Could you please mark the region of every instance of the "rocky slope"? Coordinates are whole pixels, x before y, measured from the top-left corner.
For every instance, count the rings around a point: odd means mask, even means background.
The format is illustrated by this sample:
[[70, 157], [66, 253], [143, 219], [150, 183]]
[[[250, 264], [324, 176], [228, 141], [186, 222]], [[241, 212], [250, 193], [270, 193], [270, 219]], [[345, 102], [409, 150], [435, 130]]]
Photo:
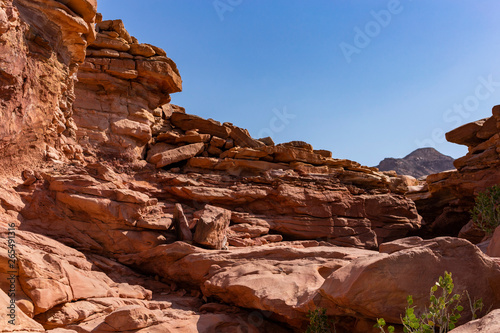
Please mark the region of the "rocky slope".
[[251, 332], [303, 332], [307, 324], [307, 312], [317, 307], [325, 307], [329, 316], [336, 319], [338, 332], [373, 332], [374, 319], [382, 317], [397, 324], [408, 294], [414, 294], [417, 306], [423, 306], [431, 285], [446, 270], [454, 274], [458, 293], [467, 289], [472, 297], [481, 297], [493, 309], [500, 308], [500, 265], [466, 240], [448, 237], [425, 240], [417, 237], [403, 238], [421, 227], [421, 218], [407, 192], [415, 193], [416, 179], [333, 158], [330, 152], [314, 150], [308, 143], [296, 141], [277, 145], [269, 138], [256, 140], [243, 128], [188, 114], [184, 109], [170, 103], [170, 95], [182, 89], [180, 74], [175, 64], [160, 47], [140, 43], [126, 31], [122, 21], [103, 21], [96, 13], [96, 4], [85, 0], [0, 0], [2, 62], [15, 79], [3, 74], [2, 116], [2, 174], [0, 178], [0, 331], [5, 332]]
[[395, 171], [401, 175], [409, 175], [418, 178], [445, 171], [455, 169], [453, 164], [454, 158], [442, 154], [433, 148], [419, 148], [403, 158], [386, 158], [380, 162], [377, 168], [382, 171]]

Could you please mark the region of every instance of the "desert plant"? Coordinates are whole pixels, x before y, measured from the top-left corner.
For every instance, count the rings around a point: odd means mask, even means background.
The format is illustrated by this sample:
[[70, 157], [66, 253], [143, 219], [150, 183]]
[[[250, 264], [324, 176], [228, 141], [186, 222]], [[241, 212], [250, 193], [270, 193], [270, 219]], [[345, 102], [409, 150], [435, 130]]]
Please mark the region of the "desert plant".
[[488, 235], [492, 234], [496, 227], [500, 225], [500, 185], [495, 185], [483, 192], [479, 193], [475, 200], [475, 204], [474, 208], [470, 211], [472, 216], [473, 223], [482, 230]]
[[310, 323], [305, 333], [335, 333], [336, 331], [334, 322], [329, 320], [326, 314], [326, 309], [322, 308], [317, 308], [314, 310], [310, 310], [308, 316]]
[[477, 313], [481, 313], [483, 309], [484, 305], [482, 299], [482, 298], [472, 300], [467, 290], [466, 293], [469, 303], [470, 308], [472, 315], [472, 320], [474, 320], [478, 318], [478, 317]]
[[[377, 322], [374, 326], [375, 328], [379, 328], [381, 332], [382, 333], [386, 333], [386, 332], [384, 328], [386, 324], [385, 320], [383, 318], [379, 318], [378, 317]], [[393, 326], [388, 326], [387, 328], [387, 332], [389, 333], [393, 333], [395, 329], [394, 328]]]
[[[455, 328], [456, 323], [461, 316], [459, 313], [464, 309], [459, 303], [461, 296], [457, 294], [452, 295], [454, 286], [451, 273], [445, 272], [444, 277], [439, 277], [438, 281], [435, 285], [431, 287], [430, 294], [430, 304], [428, 309], [425, 309], [423, 313], [418, 316], [415, 312], [415, 306], [413, 306], [413, 298], [411, 294], [407, 298], [407, 307], [405, 311], [405, 316], [401, 318], [402, 323], [404, 327], [404, 332], [409, 333], [432, 333], [436, 332], [443, 333]], [[377, 319], [377, 324], [373, 325], [385, 333], [384, 327], [386, 323], [384, 319]], [[387, 332], [394, 332], [394, 328], [390, 325]], [[440, 295], [435, 294], [439, 289], [441, 290]]]

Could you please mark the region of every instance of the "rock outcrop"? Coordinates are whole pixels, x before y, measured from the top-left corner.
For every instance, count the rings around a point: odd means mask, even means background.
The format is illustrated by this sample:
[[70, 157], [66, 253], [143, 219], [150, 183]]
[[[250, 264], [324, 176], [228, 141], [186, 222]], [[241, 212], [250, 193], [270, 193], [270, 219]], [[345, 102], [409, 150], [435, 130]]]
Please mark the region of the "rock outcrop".
[[[470, 210], [474, 205], [476, 196], [481, 192], [492, 186], [500, 183], [500, 106], [494, 106], [492, 117], [464, 125], [446, 134], [447, 139], [451, 142], [468, 146], [469, 150], [466, 156], [457, 159], [454, 163], [457, 170], [444, 172], [428, 176], [426, 180], [426, 187], [416, 188], [408, 195], [416, 202], [419, 212], [423, 217], [427, 225], [427, 231], [434, 235], [446, 234], [451, 235], [458, 235], [459, 231], [470, 221]], [[463, 230], [462, 235], [477, 244], [484, 235], [481, 231], [469, 228]]]
[[83, 62], [86, 46], [96, 38], [93, 26], [96, 10], [95, 0], [48, 1], [44, 0], [1, 0], [0, 5], [0, 98], [2, 107], [0, 113], [0, 144], [2, 173], [20, 172], [19, 165], [36, 165], [44, 159], [56, 154], [54, 147], [71, 146], [75, 152], [75, 128], [72, 116], [72, 106], [74, 99], [74, 76], [78, 68], [78, 64]]
[[[22, 227], [26, 230], [43, 233], [79, 249], [101, 253], [134, 253], [176, 240], [172, 224], [175, 205], [182, 202], [195, 243], [217, 248], [225, 244], [236, 246], [258, 245], [281, 240], [318, 239], [340, 245], [375, 249], [381, 243], [402, 237], [420, 227], [420, 218], [412, 201], [403, 196], [413, 180], [391, 173], [382, 173], [348, 160], [333, 159], [330, 152], [316, 151], [308, 144], [298, 141], [276, 145], [270, 140], [255, 140], [246, 130], [229, 123], [221, 123], [185, 113], [183, 109], [170, 104], [170, 94], [181, 90], [181, 80], [175, 65], [161, 49], [145, 44], [140, 44], [127, 33], [121, 20], [97, 22], [97, 39], [87, 47], [87, 56], [78, 73], [78, 82], [75, 87], [74, 120], [78, 142], [83, 149], [73, 161], [74, 167], [64, 166], [43, 171], [22, 189], [26, 205], [20, 212], [25, 220]], [[196, 213], [208, 205], [227, 210], [229, 227], [224, 226], [209, 241], [201, 223], [196, 227]], [[62, 146], [66, 157], [71, 155], [70, 147]], [[125, 167], [131, 175], [120, 173]]]
[[442, 154], [433, 148], [419, 148], [403, 158], [386, 158], [380, 162], [377, 168], [382, 171], [395, 171], [401, 175], [408, 175], [419, 178], [445, 171], [455, 169], [453, 164], [454, 160], [453, 158]]
[[[170, 95], [181, 90], [181, 79], [176, 66], [161, 48], [139, 42], [127, 32], [121, 20], [102, 21], [91, 0], [0, 0], [0, 62], [0, 101], [4, 107], [0, 113], [0, 158], [3, 169], [0, 180], [0, 331], [4, 332], [209, 332], [302, 332], [308, 324], [307, 313], [317, 307], [325, 307], [329, 316], [336, 319], [338, 332], [369, 332], [378, 316], [395, 323], [404, 309], [407, 294], [412, 293], [420, 307], [432, 283], [447, 270], [453, 273], [458, 291], [468, 290], [472, 297], [481, 297], [492, 309], [500, 308], [500, 265], [466, 240], [449, 237], [426, 240], [404, 237], [420, 228], [421, 218], [407, 192], [415, 193], [418, 182], [412, 177], [366, 167], [352, 161], [332, 158], [332, 154], [298, 140], [276, 145], [271, 138], [253, 139], [246, 129], [189, 114], [182, 108], [170, 103]], [[469, 142], [493, 142], [481, 128]], [[490, 129], [491, 120], [481, 126]]]
[[[208, 304], [203, 304], [199, 297], [187, 295], [185, 290], [176, 290], [171, 286], [140, 275], [125, 267], [106, 258], [94, 255], [87, 255], [41, 235], [20, 231], [15, 231], [15, 241], [16, 260], [13, 267], [8, 255], [9, 249], [7, 230], [2, 227], [0, 243], [0, 270], [1, 282], [0, 301], [2, 305], [0, 328], [3, 333], [22, 330], [32, 332], [58, 332], [58, 328], [65, 328], [64, 332], [120, 332], [132, 330], [139, 332], [169, 332], [180, 331], [215, 332], [225, 327], [246, 327], [249, 332], [259, 332], [260, 328], [281, 331], [281, 329], [261, 318], [258, 328], [248, 320], [250, 314], [233, 307], [214, 306], [211, 310]], [[12, 318], [4, 313], [13, 298], [18, 309], [16, 309]], [[13, 292], [15, 297], [9, 296], [3, 291]]]
[[[138, 156], [142, 157], [155, 129], [155, 116], [161, 118], [164, 113], [171, 113], [170, 94], [181, 91], [182, 83], [176, 64], [169, 58], [164, 50], [148, 44], [141, 44], [127, 32], [121, 20], [97, 22], [97, 39], [87, 47], [85, 60], [78, 73], [78, 82], [75, 88], [76, 98], [74, 106], [74, 116], [78, 129], [77, 134], [78, 140], [85, 149], [86, 154], [106, 153], [112, 157], [134, 159]], [[165, 104], [165, 110], [157, 108]]]

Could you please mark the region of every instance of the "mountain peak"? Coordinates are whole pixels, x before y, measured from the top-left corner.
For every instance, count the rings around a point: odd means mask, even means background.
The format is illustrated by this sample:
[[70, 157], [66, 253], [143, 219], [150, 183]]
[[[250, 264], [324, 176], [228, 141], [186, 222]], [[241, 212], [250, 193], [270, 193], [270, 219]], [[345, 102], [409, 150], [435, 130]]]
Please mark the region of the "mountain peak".
[[451, 157], [443, 154], [431, 147], [417, 149], [403, 158], [386, 158], [380, 162], [377, 168], [382, 171], [388, 171], [395, 170], [398, 174], [409, 175], [419, 178], [427, 175], [444, 171], [454, 169], [453, 163], [454, 159]]

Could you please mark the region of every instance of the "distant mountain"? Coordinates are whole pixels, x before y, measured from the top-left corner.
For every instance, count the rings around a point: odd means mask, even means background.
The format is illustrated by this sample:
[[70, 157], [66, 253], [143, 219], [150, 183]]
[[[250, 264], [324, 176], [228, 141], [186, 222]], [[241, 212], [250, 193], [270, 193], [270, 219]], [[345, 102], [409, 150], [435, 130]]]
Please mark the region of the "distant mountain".
[[403, 158], [384, 158], [377, 167], [382, 171], [388, 171], [393, 170], [402, 175], [410, 175], [416, 178], [456, 168], [453, 165], [454, 158], [442, 154], [433, 148], [421, 148], [414, 151], [405, 157]]

